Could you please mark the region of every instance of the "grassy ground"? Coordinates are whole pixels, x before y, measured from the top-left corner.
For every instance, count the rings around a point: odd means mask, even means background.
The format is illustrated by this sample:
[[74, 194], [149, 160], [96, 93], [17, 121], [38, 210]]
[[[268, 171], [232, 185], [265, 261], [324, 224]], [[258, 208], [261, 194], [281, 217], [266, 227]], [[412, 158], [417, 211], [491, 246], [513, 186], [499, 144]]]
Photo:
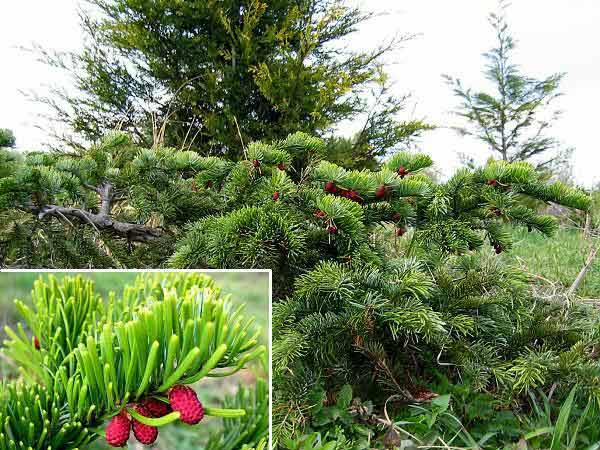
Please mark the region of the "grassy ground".
[[[553, 238], [547, 238], [539, 233], [528, 233], [524, 231], [516, 231], [514, 247], [508, 255], [529, 272], [556, 283], [561, 287], [568, 288], [572, 283], [585, 262], [589, 250], [588, 243], [582, 238], [582, 234], [579, 230], [561, 228]], [[586, 298], [600, 299], [600, 255], [594, 262], [577, 292], [579, 296]]]
[[[510, 251], [503, 253], [502, 257], [517, 264], [529, 273], [542, 277], [547, 281], [537, 278], [540, 283], [549, 284], [554, 283], [558, 292], [569, 288], [584, 264], [589, 252], [589, 242], [584, 239], [581, 231], [571, 228], [560, 228], [554, 236], [549, 238], [537, 232], [528, 233], [525, 229], [518, 228], [513, 231], [514, 245]], [[577, 292], [578, 296], [589, 299], [600, 299], [600, 251]], [[392, 227], [382, 228], [379, 237], [387, 247], [389, 254], [402, 257], [408, 248], [409, 240], [395, 238]], [[484, 245], [483, 251], [493, 252], [489, 246]], [[600, 238], [595, 238], [595, 245], [600, 245]]]
[[[246, 314], [255, 316], [257, 324], [262, 328], [262, 340], [265, 345], [268, 341], [269, 311], [269, 281], [267, 273], [221, 272], [209, 274], [222, 289], [223, 294], [231, 294], [231, 301], [235, 303], [246, 303]], [[162, 428], [157, 444], [150, 447], [144, 447], [131, 443], [129, 448], [134, 449], [151, 448], [156, 450], [179, 449], [184, 450], [201, 449], [210, 432], [216, 430], [220, 425], [220, 419], [207, 418], [195, 427], [172, 425]], [[0, 320], [5, 324], [13, 325], [17, 319], [14, 306], [14, 298], [29, 301], [33, 281], [39, 277], [40, 273], [0, 273]], [[235, 394], [238, 384], [249, 385], [254, 384], [256, 373], [262, 370], [254, 366], [253, 368], [241, 371], [233, 377], [206, 379], [197, 384], [195, 388], [202, 402], [213, 407], [219, 407], [224, 394]], [[101, 272], [103, 273], [87, 273], [83, 275], [94, 280], [96, 291], [105, 297], [111, 291], [119, 292], [125, 284], [134, 280], [137, 274], [133, 273]], [[95, 450], [111, 448], [99, 440], [91, 448]], [[12, 369], [0, 361], [0, 376]], [[65, 274], [55, 274], [60, 277]]]

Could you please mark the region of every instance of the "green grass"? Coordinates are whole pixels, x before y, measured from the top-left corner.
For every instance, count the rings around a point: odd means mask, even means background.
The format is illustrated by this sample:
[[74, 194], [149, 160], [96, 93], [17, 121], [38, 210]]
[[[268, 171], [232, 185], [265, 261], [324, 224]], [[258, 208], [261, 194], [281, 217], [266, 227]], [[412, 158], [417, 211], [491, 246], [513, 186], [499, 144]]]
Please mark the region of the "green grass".
[[[261, 343], [268, 344], [269, 308], [269, 273], [227, 272], [208, 273], [215, 281], [225, 295], [231, 295], [231, 302], [246, 304], [246, 314], [256, 317], [256, 322], [262, 329]], [[172, 425], [161, 428], [159, 439], [153, 447], [146, 447], [130, 444], [129, 448], [134, 449], [150, 448], [157, 450], [178, 449], [182, 450], [201, 449], [209, 434], [220, 426], [220, 419], [208, 417], [196, 426]], [[14, 325], [18, 319], [13, 302], [16, 298], [29, 302], [33, 283], [38, 277], [46, 275], [38, 273], [5, 273], [0, 273], [0, 319], [3, 325]], [[206, 378], [195, 386], [200, 399], [207, 405], [219, 407], [224, 394], [235, 394], [238, 384], [250, 385], [254, 383], [256, 368], [249, 370], [244, 370], [233, 376], [224, 378]], [[105, 298], [110, 291], [120, 292], [126, 284], [132, 282], [139, 274], [131, 272], [94, 272], [81, 274], [94, 280], [96, 291]], [[110, 448], [100, 439], [92, 445], [91, 449], [97, 450]], [[7, 372], [14, 372], [0, 363], [0, 377]], [[57, 277], [74, 274], [55, 273]], [[0, 338], [5, 338], [3, 329], [0, 333]]]
[[[538, 232], [529, 233], [523, 228], [513, 230], [514, 245], [511, 250], [501, 255], [522, 267], [528, 272], [542, 277], [556, 284], [559, 288], [568, 289], [583, 266], [589, 252], [589, 243], [585, 241], [580, 230], [568, 228], [560, 228], [553, 237], [547, 237]], [[576, 293], [581, 297], [592, 299], [600, 299], [600, 252]], [[405, 253], [409, 243], [409, 239], [399, 239], [395, 238], [392, 227], [383, 227], [378, 236], [387, 247], [388, 254], [402, 257]], [[484, 244], [483, 251], [492, 251], [488, 246]], [[600, 238], [596, 238], [595, 245], [600, 245]]]
[[[558, 284], [566, 289], [571, 285], [584, 264], [588, 254], [588, 244], [583, 238], [580, 230], [562, 228], [551, 239], [535, 232], [529, 233], [524, 230], [515, 231], [514, 245], [508, 255], [529, 272], [543, 277]], [[577, 292], [580, 297], [600, 299], [600, 257], [597, 257]]]

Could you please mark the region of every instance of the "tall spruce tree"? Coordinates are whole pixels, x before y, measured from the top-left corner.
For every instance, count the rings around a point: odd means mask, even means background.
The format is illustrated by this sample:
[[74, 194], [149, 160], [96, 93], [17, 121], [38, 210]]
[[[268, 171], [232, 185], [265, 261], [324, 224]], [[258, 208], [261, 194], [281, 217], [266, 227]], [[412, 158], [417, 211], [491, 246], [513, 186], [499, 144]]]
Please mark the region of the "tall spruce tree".
[[488, 149], [505, 161], [530, 161], [541, 168], [565, 162], [570, 153], [570, 149], [561, 149], [559, 140], [547, 134], [562, 111], [555, 109], [553, 103], [560, 96], [559, 87], [565, 74], [557, 73], [542, 79], [538, 79], [525, 75], [514, 62], [514, 51], [517, 43], [512, 36], [506, 18], [507, 2], [499, 1], [499, 12], [490, 14], [489, 21], [494, 31], [498, 46], [483, 54], [487, 62], [483, 74], [491, 84], [492, 91], [480, 91], [465, 87], [460, 79], [447, 76], [445, 78], [461, 102], [456, 114], [464, 119], [465, 123], [454, 128], [461, 134], [472, 136], [485, 143]]
[[[348, 5], [342, 0], [263, 1], [259, 0], [209, 0], [148, 2], [127, 0], [87, 0], [90, 11], [82, 16], [86, 45], [81, 53], [64, 55], [42, 52], [43, 61], [66, 70], [74, 77], [75, 93], [59, 88], [40, 100], [50, 106], [52, 117], [90, 140], [96, 140], [108, 131], [118, 129], [130, 132], [138, 143], [148, 145], [159, 142], [179, 148], [198, 149], [204, 153], [241, 157], [245, 144], [260, 139], [280, 139], [295, 131], [324, 134], [338, 123], [368, 109], [372, 95], [369, 91], [381, 92], [383, 57], [405, 38], [396, 38], [372, 51], [358, 52], [340, 46], [370, 15]], [[407, 141], [425, 127], [420, 121], [399, 122], [402, 100], [387, 93], [378, 99], [377, 112], [366, 117], [369, 133], [364, 133], [361, 148], [367, 159], [374, 159], [373, 150], [381, 152]]]

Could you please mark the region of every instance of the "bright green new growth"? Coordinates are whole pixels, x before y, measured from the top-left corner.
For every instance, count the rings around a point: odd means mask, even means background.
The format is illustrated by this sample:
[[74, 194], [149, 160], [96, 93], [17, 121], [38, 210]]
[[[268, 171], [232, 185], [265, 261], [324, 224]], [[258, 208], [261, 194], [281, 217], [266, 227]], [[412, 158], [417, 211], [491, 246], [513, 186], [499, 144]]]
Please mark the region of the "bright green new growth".
[[[36, 281], [32, 292], [33, 309], [17, 300], [18, 308], [33, 333], [30, 338], [19, 323], [17, 332], [6, 329], [10, 340], [5, 342], [5, 354], [19, 364], [24, 382], [10, 383], [3, 387], [0, 416], [5, 422], [4, 431], [0, 436], [0, 448], [71, 449], [82, 447], [97, 438], [104, 421], [132, 402], [148, 396], [166, 396], [165, 392], [174, 384], [191, 384], [207, 376], [229, 376], [241, 369], [246, 363], [260, 357], [266, 350], [256, 342], [259, 332], [253, 325], [253, 319], [242, 316], [243, 305], [236, 307], [215, 288], [211, 279], [199, 274], [140, 276], [134, 285], [125, 288], [122, 296], [112, 295], [106, 304], [94, 293], [93, 283], [80, 277], [66, 277], [60, 282], [53, 276]], [[238, 401], [237, 408], [229, 409], [206, 408], [206, 414], [233, 418], [245, 415], [244, 405]], [[175, 412], [159, 419], [139, 418], [144, 423], [159, 426], [178, 419], [179, 413]]]

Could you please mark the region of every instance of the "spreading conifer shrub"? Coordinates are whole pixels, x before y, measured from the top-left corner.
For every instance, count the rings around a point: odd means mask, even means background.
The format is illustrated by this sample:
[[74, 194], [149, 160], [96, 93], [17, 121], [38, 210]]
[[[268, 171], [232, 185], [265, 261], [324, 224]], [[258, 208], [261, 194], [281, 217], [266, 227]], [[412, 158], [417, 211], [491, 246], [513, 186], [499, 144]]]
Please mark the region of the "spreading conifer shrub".
[[204, 405], [190, 385], [208, 377], [229, 377], [251, 362], [265, 360], [266, 348], [258, 343], [260, 330], [253, 325], [253, 318], [243, 317], [243, 306], [223, 297], [211, 278], [198, 274], [139, 276], [135, 283], [124, 288], [122, 293], [103, 298], [95, 292], [93, 282], [81, 276], [57, 278], [53, 276], [38, 279], [33, 286], [31, 304], [18, 300], [16, 304], [25, 324], [18, 323], [16, 331], [7, 326], [3, 351], [5, 356], [17, 363], [20, 373], [16, 381], [3, 381], [0, 392], [0, 420], [3, 424], [0, 440], [0, 449], [85, 449], [96, 439], [104, 439], [109, 446], [123, 447], [130, 438], [144, 444], [154, 444], [163, 425], [176, 422], [195, 426], [206, 416], [223, 417], [224, 421], [221, 431], [211, 435], [206, 448], [238, 449], [264, 445], [268, 432], [268, 391], [266, 380], [258, 379], [256, 387], [241, 387], [235, 397], [223, 395], [222, 406]]
[[[433, 162], [428, 155], [402, 151], [388, 157], [377, 171], [345, 169], [327, 161], [323, 141], [298, 132], [281, 141], [249, 144], [240, 162], [164, 148], [138, 149], [123, 134], [113, 134], [87, 151], [75, 155], [31, 154], [0, 183], [0, 199], [12, 212], [5, 225], [5, 260], [12, 264], [36, 264], [41, 259], [68, 263], [129, 265], [158, 264], [181, 268], [269, 268], [274, 274], [273, 352], [274, 378], [274, 444], [284, 448], [307, 448], [321, 440], [302, 433], [311, 432], [354, 449], [364, 431], [348, 430], [344, 437], [337, 432], [341, 424], [321, 416], [339, 417], [341, 410], [354, 412], [341, 425], [359, 420], [378, 425], [372, 419], [414, 403], [451, 411], [453, 404], [445, 396], [456, 383], [467, 383], [471, 392], [488, 393], [501, 411], [525, 410], [529, 391], [553, 387], [554, 399], [566, 398], [568, 383], [579, 382], [582, 393], [596, 395], [598, 368], [594, 356], [600, 330], [597, 313], [584, 305], [535, 297], [528, 274], [506, 262], [504, 254], [512, 250], [514, 226], [550, 237], [557, 228], [557, 220], [532, 208], [532, 200], [562, 205], [580, 213], [590, 210], [589, 195], [559, 182], [547, 183], [528, 163], [493, 161], [478, 169], [462, 169], [441, 183], [429, 175]], [[351, 399], [335, 411], [322, 412], [335, 403], [344, 386], [349, 387]], [[46, 238], [19, 246], [24, 230], [37, 229]], [[377, 425], [366, 431], [371, 445]], [[79, 245], [94, 250], [82, 256]], [[51, 235], [63, 240], [53, 245]]]

